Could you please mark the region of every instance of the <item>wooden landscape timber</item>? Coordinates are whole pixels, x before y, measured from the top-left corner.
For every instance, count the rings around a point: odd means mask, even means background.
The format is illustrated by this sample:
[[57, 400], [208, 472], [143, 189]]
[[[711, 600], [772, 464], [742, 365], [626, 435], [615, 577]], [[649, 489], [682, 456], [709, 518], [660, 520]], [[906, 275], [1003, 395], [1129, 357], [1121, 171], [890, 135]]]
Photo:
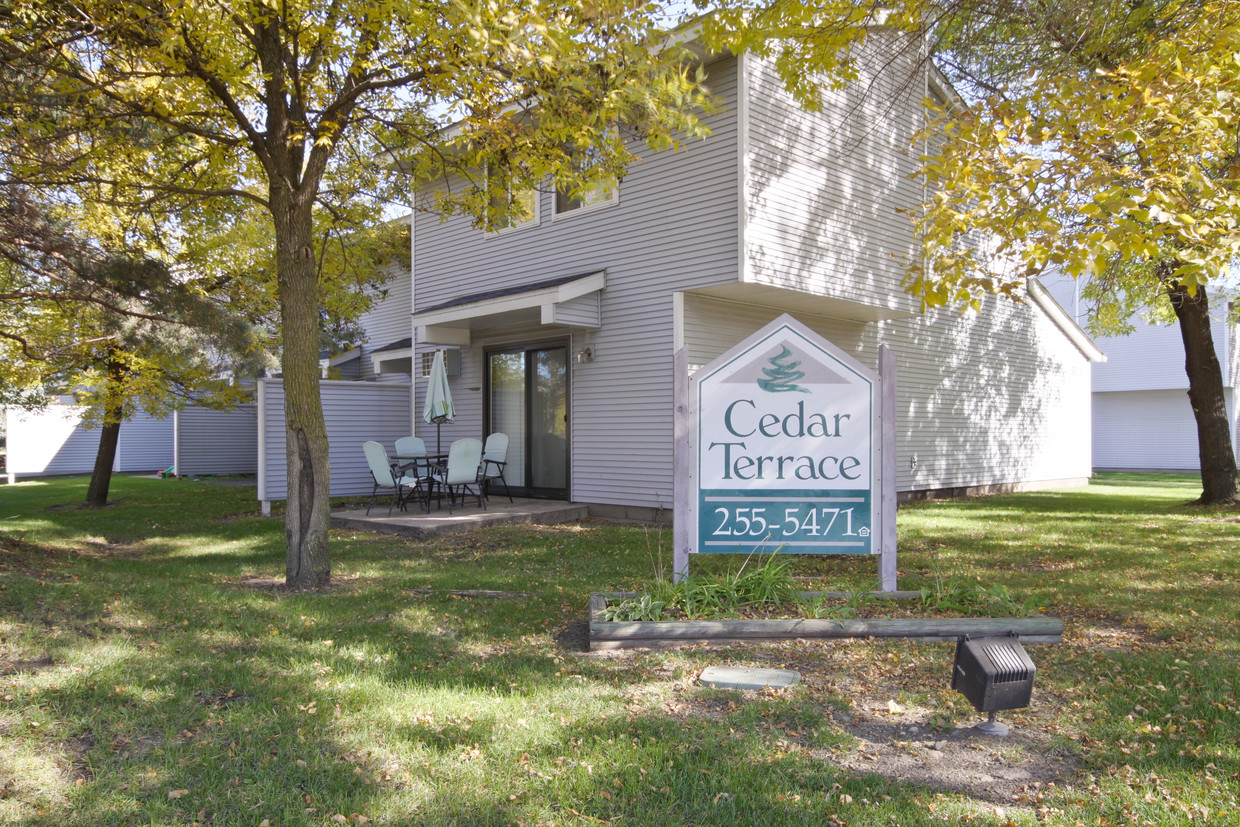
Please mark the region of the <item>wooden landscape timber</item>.
[[[1001, 618], [798, 619], [610, 622], [597, 619], [610, 600], [626, 599], [635, 595], [618, 593], [591, 594], [589, 608], [590, 650], [644, 647], [664, 647], [704, 643], [724, 643], [797, 639], [836, 639], [866, 637], [905, 638], [928, 642], [956, 641], [963, 636], [999, 635], [1014, 631], [1023, 643], [1062, 643], [1063, 624], [1061, 619], [1053, 617]], [[871, 596], [899, 599], [899, 593], [875, 593]], [[920, 593], [908, 592], [904, 597], [917, 597]]]

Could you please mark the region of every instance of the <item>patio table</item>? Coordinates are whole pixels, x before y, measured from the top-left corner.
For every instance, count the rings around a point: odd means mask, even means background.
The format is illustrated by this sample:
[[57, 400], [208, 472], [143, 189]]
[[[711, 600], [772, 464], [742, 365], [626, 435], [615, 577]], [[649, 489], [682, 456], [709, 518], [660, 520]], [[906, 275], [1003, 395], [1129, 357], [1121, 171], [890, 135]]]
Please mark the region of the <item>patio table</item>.
[[[414, 471], [415, 476], [422, 477], [420, 469], [425, 467], [426, 473], [424, 478], [427, 484], [426, 496], [424, 500], [426, 511], [430, 512], [430, 503], [434, 489], [434, 479], [432, 471], [437, 468], [442, 468], [447, 461], [448, 453], [429, 453], [416, 456], [396, 456], [393, 463], [394, 474], [401, 475], [408, 471]], [[442, 492], [438, 497], [442, 501]]]
[[[424, 454], [416, 456], [395, 456], [392, 462], [393, 474], [398, 480], [408, 472], [412, 471], [414, 476], [420, 479], [424, 479], [427, 485], [426, 494], [423, 501], [426, 511], [430, 512], [430, 501], [434, 485], [432, 471], [437, 466], [446, 460], [446, 454]], [[402, 495], [402, 510], [407, 499]], [[421, 473], [424, 467], [425, 474]]]

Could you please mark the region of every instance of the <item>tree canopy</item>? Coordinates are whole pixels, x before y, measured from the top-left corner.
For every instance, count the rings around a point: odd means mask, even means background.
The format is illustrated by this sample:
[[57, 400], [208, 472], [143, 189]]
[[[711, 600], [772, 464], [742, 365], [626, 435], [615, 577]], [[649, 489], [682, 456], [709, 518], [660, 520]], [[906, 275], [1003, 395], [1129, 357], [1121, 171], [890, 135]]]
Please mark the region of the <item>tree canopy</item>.
[[262, 366], [264, 351], [261, 330], [207, 289], [211, 285], [201, 278], [178, 277], [159, 259], [129, 250], [105, 247], [96, 239], [81, 238], [56, 205], [37, 202], [30, 193], [10, 183], [0, 214], [0, 393], [8, 403], [34, 409], [46, 403], [46, 392], [71, 393], [85, 409], [84, 423], [102, 429], [94, 471], [87, 494], [88, 505], [105, 504], [120, 425], [140, 410], [159, 418], [189, 401], [215, 407], [231, 407], [249, 394], [233, 379], [251, 375]]
[[[631, 161], [626, 140], [639, 136], [660, 147], [699, 131], [694, 108], [707, 100], [661, 30], [662, 8], [640, 0], [602, 0], [586, 3], [409, 2], [405, 0], [84, 0], [73, 2], [17, 0], [6, 12], [0, 60], [36, 92], [4, 100], [12, 122], [24, 122], [30, 151], [21, 159], [23, 178], [49, 190], [90, 188], [99, 202], [130, 217], [125, 232], [134, 237], [150, 236], [152, 227], [180, 227], [182, 238], [228, 225], [242, 205], [254, 206], [269, 220], [276, 302], [280, 318], [289, 488], [286, 575], [291, 586], [316, 586], [331, 577], [327, 540], [329, 478], [327, 440], [318, 388], [320, 309], [331, 285], [321, 278], [316, 242], [325, 231], [377, 223], [386, 203], [398, 198], [408, 177], [393, 166], [422, 175], [464, 171], [430, 208], [468, 211], [485, 218], [498, 185], [550, 176], [566, 187], [590, 187]], [[57, 144], [57, 164], [48, 164], [37, 147]]]
[[1051, 271], [1086, 278], [1095, 331], [1124, 332], [1137, 309], [1162, 307], [1175, 314], [1184, 339], [1190, 399], [1197, 424], [1205, 503], [1235, 501], [1238, 486], [1219, 365], [1210, 333], [1209, 289], [1228, 275], [1240, 252], [1240, 111], [1236, 99], [1240, 69], [1240, 5], [1212, 0], [1017, 0], [997, 4], [975, 0], [776, 0], [768, 3], [740, 0], [707, 28], [717, 42], [770, 55], [790, 90], [812, 107], [820, 85], [854, 81], [853, 48], [879, 28], [893, 35], [891, 49], [921, 49], [921, 68], [939, 74], [948, 93], [927, 103], [933, 117], [921, 137], [926, 203], [910, 206], [922, 252], [909, 266], [907, 287], [927, 308], [953, 306], [977, 309], [988, 294], [1022, 299], [1027, 278]]

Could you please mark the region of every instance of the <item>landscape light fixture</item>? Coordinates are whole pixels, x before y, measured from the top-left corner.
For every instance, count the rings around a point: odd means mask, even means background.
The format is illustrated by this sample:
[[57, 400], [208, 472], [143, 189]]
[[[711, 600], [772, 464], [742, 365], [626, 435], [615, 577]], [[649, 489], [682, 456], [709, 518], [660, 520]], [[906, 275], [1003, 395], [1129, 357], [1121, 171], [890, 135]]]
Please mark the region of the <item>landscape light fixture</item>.
[[999, 710], [1029, 707], [1036, 668], [1013, 631], [1005, 635], [972, 638], [965, 636], [958, 640], [952, 675], [951, 687], [967, 697], [977, 711], [990, 713], [988, 720], [977, 725], [977, 729], [987, 734], [1002, 736], [1008, 733], [1009, 728], [995, 720], [995, 713]]

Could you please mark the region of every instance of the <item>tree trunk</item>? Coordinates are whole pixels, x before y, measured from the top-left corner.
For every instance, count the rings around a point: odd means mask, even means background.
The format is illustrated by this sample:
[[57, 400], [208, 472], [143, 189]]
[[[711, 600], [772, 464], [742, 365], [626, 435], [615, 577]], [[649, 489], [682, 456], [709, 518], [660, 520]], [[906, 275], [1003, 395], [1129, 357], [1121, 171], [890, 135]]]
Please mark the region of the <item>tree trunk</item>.
[[1199, 501], [1203, 504], [1234, 504], [1239, 499], [1237, 468], [1226, 408], [1222, 372], [1213, 340], [1207, 296], [1204, 287], [1198, 287], [1195, 296], [1184, 285], [1176, 283], [1167, 290], [1178, 320], [1186, 357], [1185, 365], [1189, 383], [1188, 395], [1196, 421], [1203, 492]]
[[108, 386], [104, 389], [103, 424], [95, 462], [87, 492], [85, 504], [90, 507], [106, 506], [123, 416], [123, 408], [120, 402], [120, 385], [124, 378], [125, 366], [115, 358], [114, 351], [108, 349], [106, 371]]
[[286, 444], [288, 491], [286, 518], [286, 585], [296, 588], [314, 588], [330, 581], [328, 533], [330, 511], [328, 442], [321, 400], [319, 378], [319, 302], [310, 205], [298, 203], [291, 193], [272, 187], [272, 208], [277, 244], [277, 266], [282, 324], [282, 368], [285, 398]]

